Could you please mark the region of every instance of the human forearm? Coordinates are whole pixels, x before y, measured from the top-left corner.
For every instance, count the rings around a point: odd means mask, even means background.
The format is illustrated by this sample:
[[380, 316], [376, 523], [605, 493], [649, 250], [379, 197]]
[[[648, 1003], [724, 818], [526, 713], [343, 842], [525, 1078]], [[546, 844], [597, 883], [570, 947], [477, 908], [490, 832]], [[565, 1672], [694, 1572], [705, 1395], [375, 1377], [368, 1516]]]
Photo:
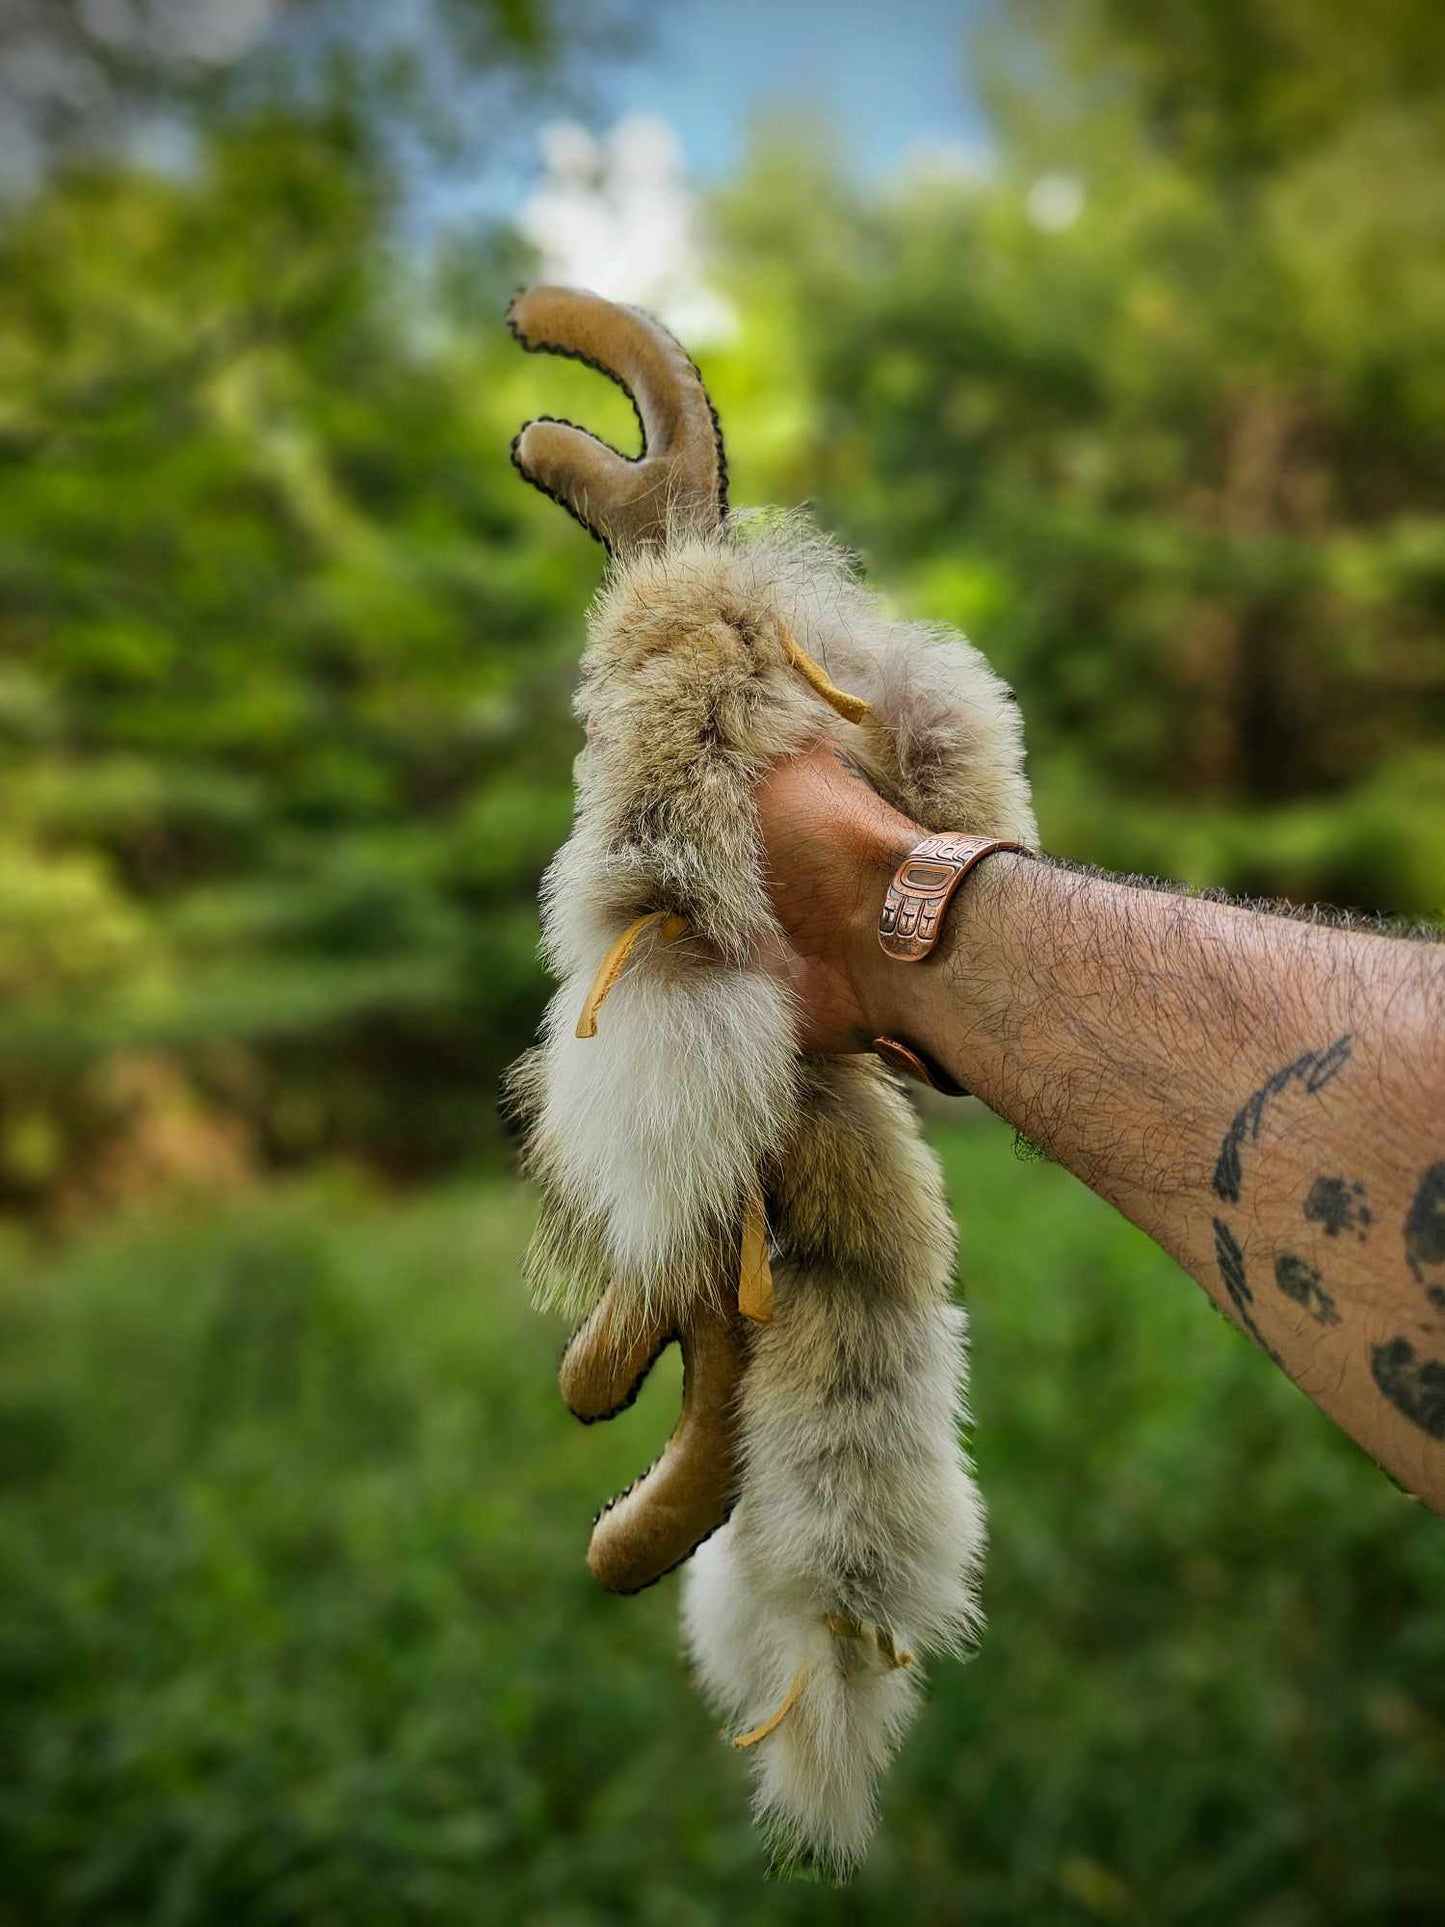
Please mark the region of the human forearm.
[[859, 924], [848, 933], [867, 1026], [905, 1036], [1168, 1248], [1230, 1316], [1413, 1491], [1445, 1510], [1445, 951], [1113, 882], [1022, 857], [994, 855], [976, 870], [954, 906], [939, 953], [923, 966], [891, 965]]

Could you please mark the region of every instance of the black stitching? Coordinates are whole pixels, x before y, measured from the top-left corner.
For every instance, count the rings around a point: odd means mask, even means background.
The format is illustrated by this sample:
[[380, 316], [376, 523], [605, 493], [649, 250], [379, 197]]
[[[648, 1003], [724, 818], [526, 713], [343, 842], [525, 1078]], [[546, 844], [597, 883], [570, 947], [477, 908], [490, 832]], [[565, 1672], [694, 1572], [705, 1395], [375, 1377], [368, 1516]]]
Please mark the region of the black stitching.
[[[642, 447], [639, 456], [629, 456], [589, 430], [564, 418], [541, 416], [533, 420], [575, 428], [623, 460], [637, 466], [648, 457], [646, 429], [637, 400], [622, 376], [585, 352], [545, 342], [530, 342], [522, 332], [512, 312], [526, 290], [517, 290], [508, 306], [505, 318], [509, 332], [525, 353], [548, 354], [577, 362], [605, 376], [626, 395], [637, 422]], [[664, 325], [644, 309], [632, 309], [654, 325], [681, 351], [703, 394], [713, 426], [716, 456], [716, 475], [720, 526], [727, 519], [730, 480], [721, 422], [715, 404], [698, 367], [681, 342]], [[569, 513], [613, 557], [613, 549], [606, 537], [563, 498], [528, 474], [518, 458], [519, 441], [533, 422], [526, 423], [511, 440], [510, 460], [522, 478]]]
[[[734, 1488], [722, 1518], [698, 1538], [670, 1565], [633, 1588], [607, 1588], [620, 1597], [630, 1597], [650, 1588], [680, 1568], [705, 1543], [730, 1521], [739, 1499], [741, 1488], [741, 1472], [736, 1470], [733, 1484]], [[604, 1517], [648, 1478], [660, 1463], [678, 1427], [675, 1427], [663, 1449], [651, 1463], [624, 1488], [606, 1501], [593, 1517], [592, 1526], [594, 1531]], [[687, 1353], [683, 1351], [683, 1379], [681, 1405], [686, 1406], [689, 1372]], [[745, 1346], [745, 1355], [750, 1359], [750, 1343]], [[672, 1342], [673, 1333], [666, 1342]]]
[[[645, 456], [646, 452], [646, 429], [636, 398], [621, 375], [580, 350], [543, 342], [531, 342], [522, 332], [514, 314], [515, 305], [526, 293], [527, 289], [518, 289], [509, 302], [505, 318], [509, 331], [523, 351], [530, 354], [549, 354], [576, 361], [601, 374], [622, 390], [633, 410]], [[633, 461], [641, 458], [623, 457]]]
[[[601, 532], [588, 521], [571, 502], [550, 488], [526, 469], [519, 458], [519, 445], [526, 429], [534, 424], [528, 421], [514, 437], [510, 449], [511, 463], [523, 480], [560, 507], [594, 539], [601, 543], [610, 559], [613, 554], [611, 546]], [[554, 421], [560, 425], [579, 426], [554, 417], [537, 417], [535, 421]], [[594, 435], [593, 440], [602, 440]]]
[[[691, 1558], [697, 1550], [727, 1524], [735, 1511], [741, 1492], [735, 1490], [721, 1519], [698, 1538], [670, 1565], [637, 1586], [631, 1588], [611, 1587], [606, 1589], [621, 1597], [630, 1597], [650, 1588], [677, 1570]], [[649, 1477], [665, 1455], [665, 1450], [641, 1473], [603, 1505], [593, 1517], [592, 1526], [594, 1531], [606, 1515]]]
[[[608, 1411], [590, 1416], [577, 1412], [564, 1396], [563, 1401], [571, 1415], [584, 1425], [607, 1422], [631, 1407], [640, 1395], [642, 1387], [661, 1355], [675, 1341], [676, 1333], [668, 1333], [660, 1342], [640, 1370], [630, 1389], [621, 1402]], [[558, 1372], [564, 1367], [568, 1354], [590, 1321], [585, 1320], [570, 1337], [564, 1346], [559, 1361]]]
[[681, 1568], [696, 1552], [703, 1545], [728, 1523], [738, 1502], [735, 1496], [724, 1516], [717, 1525], [701, 1536], [679, 1559], [652, 1578], [633, 1588], [611, 1588], [619, 1597], [632, 1597], [652, 1587]]

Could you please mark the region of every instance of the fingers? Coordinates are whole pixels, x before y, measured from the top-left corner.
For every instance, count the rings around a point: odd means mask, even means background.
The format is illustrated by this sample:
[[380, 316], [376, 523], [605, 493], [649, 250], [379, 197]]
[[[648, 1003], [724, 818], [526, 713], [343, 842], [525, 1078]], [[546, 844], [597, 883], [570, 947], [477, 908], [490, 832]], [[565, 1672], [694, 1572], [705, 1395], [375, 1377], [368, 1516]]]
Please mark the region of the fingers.
[[518, 294], [508, 309], [508, 323], [520, 344], [530, 352], [558, 353], [582, 361], [615, 379], [633, 399], [643, 434], [643, 455], [633, 462], [569, 425], [543, 420], [529, 425], [513, 445], [513, 459], [523, 475], [565, 506], [613, 551], [621, 554], [644, 544], [664, 544], [673, 530], [704, 534], [715, 531], [726, 514], [726, 462], [717, 418], [698, 370], [675, 339], [648, 315], [581, 290], [543, 285]]

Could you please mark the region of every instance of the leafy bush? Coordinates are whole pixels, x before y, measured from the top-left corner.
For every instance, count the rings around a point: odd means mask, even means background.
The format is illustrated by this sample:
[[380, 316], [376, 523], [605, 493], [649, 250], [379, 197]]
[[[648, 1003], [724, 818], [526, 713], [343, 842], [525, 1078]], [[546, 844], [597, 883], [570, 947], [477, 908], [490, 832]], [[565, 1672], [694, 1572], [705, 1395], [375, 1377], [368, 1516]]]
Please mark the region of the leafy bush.
[[[155, 1053], [273, 1169], [337, 1154], [399, 1175], [437, 1174], [496, 1152], [490, 1109], [474, 1100], [533, 1030], [545, 992], [535, 953], [535, 885], [568, 820], [572, 674], [599, 551], [515, 478], [506, 455], [516, 425], [538, 411], [579, 417], [625, 447], [636, 431], [624, 400], [588, 371], [518, 355], [500, 313], [530, 263], [507, 227], [399, 245], [411, 173], [396, 115], [441, 136], [447, 75], [489, 78], [484, 112], [463, 87], [449, 105], [497, 140], [523, 123], [514, 81], [577, 68], [616, 10], [487, 0], [404, 10], [405, 62], [356, 30], [356, 0], [309, 0], [216, 89], [188, 90], [194, 164], [157, 174], [101, 139], [0, 208], [0, 990], [0, 1202], [44, 1211], [115, 1138], [85, 1087], [113, 1054]], [[1290, 0], [1176, 0], [1162, 21], [1118, 0], [1016, 4], [997, 22], [985, 76], [994, 164], [984, 175], [860, 188], [819, 140], [763, 143], [715, 196], [707, 268], [739, 312], [731, 344], [698, 344], [724, 417], [739, 503], [814, 501], [904, 606], [966, 629], [1019, 690], [1047, 847], [1113, 867], [1411, 915], [1439, 912], [1445, 691], [1445, 244], [1445, 45], [1434, 0], [1381, 0], [1365, 14]], [[33, 82], [40, 27], [94, 53], [92, 8], [56, 3], [18, 25]], [[180, 81], [98, 60], [102, 96], [139, 85], [138, 112]]]
[[581, 1561], [592, 1510], [652, 1456], [676, 1406], [672, 1373], [611, 1428], [575, 1427], [552, 1391], [558, 1333], [525, 1310], [516, 1273], [530, 1206], [511, 1184], [464, 1188], [385, 1208], [352, 1187], [318, 1184], [221, 1213], [113, 1231], [54, 1254], [15, 1241], [0, 1270], [0, 1447], [7, 1492], [0, 1538], [0, 1917], [20, 1922], [319, 1923], [520, 1920], [576, 1923], [923, 1919], [1047, 1923], [1099, 1918], [1197, 1924], [1433, 1921], [1445, 1886], [1445, 1537], [1221, 1320], [1148, 1242], [1056, 1168], [1017, 1162], [1002, 1126], [982, 1120], [943, 1137], [973, 1314], [976, 1447], [992, 1517], [988, 1636], [972, 1664], [935, 1667], [927, 1708], [888, 1784], [878, 1849], [845, 1896], [765, 1883], [746, 1817], [745, 1774], [689, 1685], [677, 1652], [675, 1581], [628, 1602], [601, 1595]]

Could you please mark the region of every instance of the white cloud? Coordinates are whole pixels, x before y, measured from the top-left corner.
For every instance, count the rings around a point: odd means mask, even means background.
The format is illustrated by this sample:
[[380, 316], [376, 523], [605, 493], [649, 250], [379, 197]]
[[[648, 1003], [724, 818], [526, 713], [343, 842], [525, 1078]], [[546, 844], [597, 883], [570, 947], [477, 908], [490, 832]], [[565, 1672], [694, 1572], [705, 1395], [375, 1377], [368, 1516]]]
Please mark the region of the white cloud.
[[1083, 211], [1086, 197], [1082, 182], [1071, 174], [1049, 173], [1039, 177], [1030, 188], [1026, 200], [1026, 211], [1033, 224], [1044, 232], [1054, 233], [1061, 232], [1073, 225]]
[[279, 8], [280, 0], [80, 0], [80, 18], [87, 32], [101, 42], [122, 51], [138, 52], [163, 61], [191, 61], [212, 65], [225, 65], [239, 58], [269, 28]]
[[601, 139], [573, 122], [552, 122], [541, 131], [544, 176], [522, 207], [518, 226], [540, 253], [544, 278], [591, 289], [610, 298], [638, 305], [657, 315], [688, 344], [725, 341], [737, 326], [733, 308], [707, 285], [698, 230], [696, 199], [687, 185], [682, 145], [671, 123], [661, 116], [639, 114], [626, 118]]
[[164, 35], [179, 56], [210, 65], [225, 65], [238, 59], [270, 26], [280, 0], [205, 0], [202, 5], [193, 0], [152, 0], [152, 14], [157, 34]]
[[988, 184], [996, 175], [996, 156], [986, 143], [938, 138], [917, 139], [906, 148], [895, 172], [895, 183], [905, 191], [933, 189], [974, 189]]

